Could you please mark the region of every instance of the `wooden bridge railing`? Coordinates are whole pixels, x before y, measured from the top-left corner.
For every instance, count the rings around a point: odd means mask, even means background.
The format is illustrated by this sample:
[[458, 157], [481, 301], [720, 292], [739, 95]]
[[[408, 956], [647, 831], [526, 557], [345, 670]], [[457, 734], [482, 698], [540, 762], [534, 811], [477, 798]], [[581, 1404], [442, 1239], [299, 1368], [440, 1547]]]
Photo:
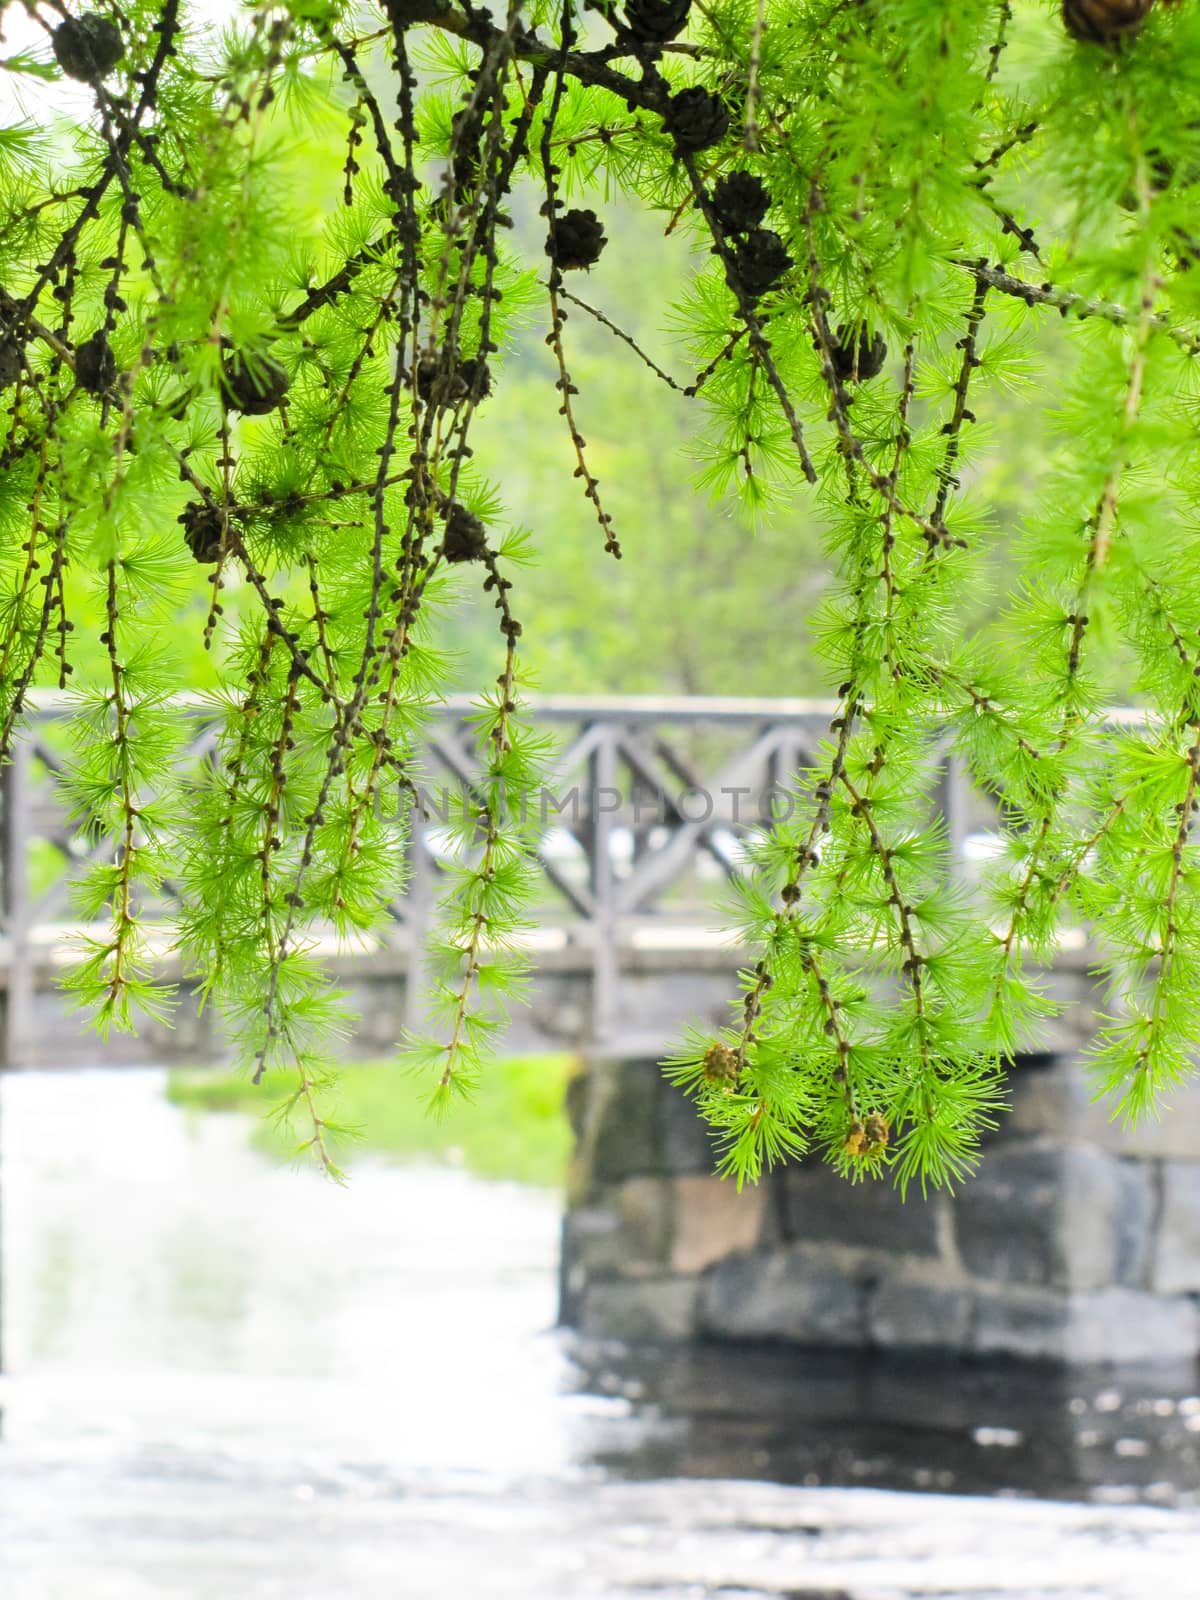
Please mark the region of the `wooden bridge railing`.
[[[655, 924], [661, 935], [715, 925], [714, 896], [726, 879], [740, 871], [746, 838], [786, 807], [793, 773], [811, 762], [827, 736], [833, 703], [790, 699], [545, 696], [531, 700], [533, 721], [556, 736], [557, 749], [541, 800], [542, 923], [559, 939], [587, 950], [592, 978], [592, 1035], [604, 1039], [617, 1012], [622, 941], [632, 928]], [[44, 695], [0, 780], [0, 983], [6, 990], [4, 1059], [10, 1060], [30, 1025], [39, 964], [34, 957], [69, 920], [68, 882], [74, 867], [112, 847], [111, 841], [88, 843], [71, 823], [55, 778], [62, 768], [53, 728], [66, 712], [64, 697]], [[446, 854], [446, 798], [469, 789], [479, 771], [469, 700], [450, 700], [432, 728], [421, 760], [423, 811], [412, 832], [410, 874], [405, 894], [394, 903], [391, 941], [411, 965], [410, 996], [420, 994], [416, 971]], [[968, 840], [985, 849], [990, 808], [964, 781], [953, 758], [931, 753], [931, 802], [944, 813], [955, 866], [965, 869]], [[195, 727], [182, 759], [190, 764], [213, 758], [218, 723], [206, 702], [195, 700]]]

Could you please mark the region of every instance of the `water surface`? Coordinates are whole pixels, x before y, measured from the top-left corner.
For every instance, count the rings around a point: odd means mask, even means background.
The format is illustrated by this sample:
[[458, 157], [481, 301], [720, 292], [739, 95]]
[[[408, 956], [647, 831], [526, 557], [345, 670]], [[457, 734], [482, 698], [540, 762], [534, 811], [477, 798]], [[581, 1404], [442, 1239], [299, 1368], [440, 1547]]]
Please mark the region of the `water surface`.
[[0, 1380], [0, 1593], [9, 1600], [317, 1600], [616, 1597], [1018, 1595], [1130, 1597], [1192, 1592], [1177, 1576], [1200, 1555], [1200, 1379], [1193, 1370], [1063, 1376], [1024, 1368], [868, 1361], [810, 1351], [583, 1347], [555, 1328], [559, 1201], [553, 1194], [475, 1180], [460, 1170], [357, 1161], [349, 1188], [337, 1190], [305, 1167], [278, 1168], [251, 1148], [245, 1118], [189, 1114], [166, 1103], [158, 1072], [100, 1072], [9, 1076], [0, 1086], [6, 1377]]

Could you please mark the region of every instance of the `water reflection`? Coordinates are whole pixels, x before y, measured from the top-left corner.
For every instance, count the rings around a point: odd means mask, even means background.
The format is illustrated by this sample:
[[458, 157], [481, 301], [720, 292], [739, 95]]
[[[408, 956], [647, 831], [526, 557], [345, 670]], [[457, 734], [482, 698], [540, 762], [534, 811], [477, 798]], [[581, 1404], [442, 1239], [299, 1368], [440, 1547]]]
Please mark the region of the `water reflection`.
[[482, 1185], [459, 1171], [358, 1162], [350, 1188], [340, 1191], [307, 1169], [273, 1166], [249, 1147], [250, 1124], [237, 1116], [191, 1116], [167, 1104], [157, 1072], [98, 1072], [13, 1077], [3, 1084], [2, 1202], [6, 1354], [5, 1435], [13, 1443], [77, 1433], [81, 1428], [138, 1428], [151, 1438], [174, 1439], [182, 1427], [215, 1439], [255, 1437], [402, 1456], [417, 1464], [560, 1467], [567, 1461], [567, 1437], [556, 1408], [567, 1361], [553, 1336], [558, 1198], [512, 1185]]
[[[1123, 1511], [1130, 1588], [1109, 1561], [1114, 1501], [1190, 1508], [1200, 1503], [1200, 1383], [1194, 1370], [1082, 1374], [937, 1360], [899, 1362], [767, 1349], [633, 1349], [582, 1344], [554, 1329], [559, 1212], [556, 1196], [474, 1180], [461, 1171], [359, 1162], [347, 1191], [258, 1156], [243, 1118], [189, 1115], [165, 1102], [161, 1074], [100, 1072], [7, 1078], [0, 1087], [6, 1377], [0, 1380], [0, 1589], [19, 1600], [263, 1600], [343, 1592], [358, 1599], [473, 1600], [477, 1597], [817, 1595], [796, 1581], [803, 1541], [820, 1544], [823, 1592], [863, 1593], [883, 1539], [893, 1548], [910, 1536], [910, 1500], [892, 1495], [838, 1499], [828, 1486], [924, 1491], [920, 1561], [983, 1558], [1015, 1537], [1004, 1517], [1022, 1516], [1021, 1534], [1078, 1577], [1095, 1557], [1106, 1597], [1155, 1593], [1156, 1573], [1200, 1544], [1200, 1518], [1155, 1522], [1151, 1509]], [[1096, 1510], [1015, 1506], [939, 1499], [944, 1494], [1099, 1501]], [[889, 1594], [918, 1594], [888, 1569]], [[998, 1594], [1032, 1592], [1019, 1573]]]
[[947, 1358], [881, 1358], [752, 1348], [731, 1359], [727, 1348], [714, 1346], [679, 1352], [646, 1349], [577, 1351], [581, 1385], [629, 1397], [629, 1415], [593, 1453], [593, 1461], [625, 1477], [761, 1478], [788, 1484], [855, 1484], [904, 1489], [1200, 1506], [1200, 1385], [1195, 1367], [1121, 1369], [1116, 1387], [1112, 1369], [1069, 1372], [1007, 1363], [979, 1365]]

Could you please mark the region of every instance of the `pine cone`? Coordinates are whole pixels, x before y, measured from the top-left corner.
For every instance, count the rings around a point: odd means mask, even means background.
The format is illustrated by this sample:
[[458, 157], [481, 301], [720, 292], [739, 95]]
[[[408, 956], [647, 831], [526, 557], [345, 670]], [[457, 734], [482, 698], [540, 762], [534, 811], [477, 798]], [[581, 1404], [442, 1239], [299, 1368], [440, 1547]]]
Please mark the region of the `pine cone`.
[[560, 270], [587, 269], [596, 263], [607, 242], [601, 222], [592, 209], [571, 209], [555, 220], [545, 246], [546, 253]]
[[738, 244], [735, 254], [736, 276], [745, 293], [753, 299], [769, 291], [792, 266], [793, 262], [778, 234], [768, 229], [754, 229]]
[[888, 1123], [882, 1115], [872, 1112], [865, 1117], [864, 1131], [868, 1142], [873, 1145], [884, 1146], [888, 1144], [890, 1131]]
[[230, 409], [251, 415], [264, 415], [278, 408], [288, 393], [290, 379], [284, 366], [272, 357], [259, 353], [244, 354], [236, 351], [224, 359], [220, 388], [225, 405]]
[[447, 519], [443, 545], [443, 554], [448, 563], [458, 563], [479, 560], [487, 553], [486, 531], [481, 521], [464, 507], [456, 503], [451, 506]]
[[634, 39], [643, 44], [658, 44], [674, 39], [686, 25], [692, 0], [627, 0], [625, 11], [627, 26]]
[[97, 83], [109, 74], [124, 55], [124, 44], [118, 27], [111, 20], [96, 13], [89, 12], [76, 19], [69, 17], [53, 30], [52, 43], [55, 58], [66, 75], [79, 81]]
[[80, 387], [92, 395], [101, 395], [113, 385], [117, 373], [116, 362], [106, 337], [102, 331], [98, 331], [77, 347], [75, 354], [75, 377]]
[[714, 187], [712, 198], [714, 210], [723, 231], [726, 235], [747, 232], [760, 226], [771, 204], [771, 197], [759, 176], [741, 170], [737, 170], [722, 176]]
[[881, 371], [887, 356], [887, 347], [880, 334], [870, 335], [865, 326], [861, 326], [856, 340], [852, 328], [845, 324], [839, 324], [836, 335], [838, 342], [831, 352], [832, 364], [839, 381], [864, 381], [874, 377]]
[[416, 385], [417, 392], [421, 399], [428, 404], [452, 406], [460, 400], [466, 391], [458, 372], [446, 373], [439, 357], [426, 355], [420, 357], [417, 368]]
[[402, 32], [408, 28], [419, 24], [433, 22], [444, 16], [450, 9], [450, 0], [385, 0], [385, 9], [393, 31]]
[[418, 364], [416, 386], [420, 398], [426, 402], [452, 406], [467, 398], [478, 382], [477, 404], [491, 393], [492, 384], [490, 368], [485, 360], [479, 357], [470, 357], [460, 362], [454, 373], [446, 374], [438, 358], [426, 355], [421, 357]]
[[712, 1044], [705, 1053], [702, 1059], [702, 1068], [705, 1079], [711, 1083], [735, 1083], [739, 1075], [738, 1057], [735, 1051], [721, 1040]]
[[213, 565], [221, 558], [224, 527], [223, 516], [217, 507], [198, 502], [190, 502], [177, 520], [184, 528], [184, 539], [194, 559], [202, 565]]
[[1114, 44], [1123, 36], [1136, 30], [1150, 10], [1153, 0], [1062, 0], [1062, 19], [1067, 31], [1077, 40], [1107, 45]]
[[700, 86], [694, 86], [683, 90], [669, 99], [664, 116], [665, 126], [672, 135], [678, 148], [687, 152], [697, 152], [713, 145], [723, 137], [729, 127], [729, 114], [721, 99]]
[[0, 340], [0, 390], [8, 389], [16, 384], [23, 371], [22, 348], [12, 336], [2, 336]]
[[459, 364], [459, 375], [465, 386], [465, 393], [475, 393], [476, 403], [480, 403], [491, 394], [493, 385], [490, 366], [482, 356], [468, 357]]
[[866, 1131], [861, 1121], [855, 1119], [852, 1123], [843, 1144], [843, 1150], [848, 1154], [855, 1157], [861, 1157], [866, 1153], [867, 1143], [867, 1136]]
[[455, 200], [458, 205], [463, 205], [480, 181], [480, 147], [483, 137], [483, 121], [480, 108], [463, 107], [452, 116], [451, 124], [453, 141], [452, 172]]

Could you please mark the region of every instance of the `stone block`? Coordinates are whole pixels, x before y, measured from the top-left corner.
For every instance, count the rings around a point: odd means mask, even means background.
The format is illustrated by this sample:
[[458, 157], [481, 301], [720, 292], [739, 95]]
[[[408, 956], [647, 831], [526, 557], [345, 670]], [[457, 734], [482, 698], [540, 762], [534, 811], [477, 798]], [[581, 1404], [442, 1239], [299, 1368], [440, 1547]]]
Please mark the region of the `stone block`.
[[591, 1090], [590, 1076], [579, 1061], [569, 1073], [565, 1086], [564, 1109], [573, 1136], [577, 1144], [584, 1138]]
[[1115, 1102], [1107, 1097], [1094, 1101], [1095, 1086], [1076, 1055], [1063, 1055], [1049, 1069], [1015, 1072], [1010, 1080], [1012, 1099], [1011, 1112], [1000, 1119], [1000, 1135], [1060, 1134], [1069, 1129], [1072, 1138], [1126, 1159], [1195, 1159], [1194, 1130], [1200, 1120], [1200, 1072], [1162, 1092], [1157, 1115], [1145, 1115], [1134, 1126], [1125, 1125], [1115, 1114]]
[[1065, 1294], [1048, 1289], [989, 1286], [976, 1290], [973, 1347], [981, 1354], [1009, 1354], [1028, 1359], [1067, 1360], [1071, 1319], [1069, 1299]]
[[1171, 1161], [1164, 1164], [1162, 1171], [1162, 1204], [1152, 1278], [1153, 1287], [1161, 1293], [1200, 1292], [1200, 1163]]
[[1183, 1297], [1165, 1297], [1115, 1286], [1089, 1294], [1066, 1295], [1053, 1290], [994, 1286], [976, 1290], [974, 1346], [980, 1354], [1004, 1353], [1026, 1358], [1075, 1363], [1141, 1363], [1191, 1359], [1200, 1348], [1200, 1314], [1192, 1301]]
[[749, 1252], [727, 1258], [709, 1270], [701, 1280], [699, 1319], [701, 1332], [726, 1338], [773, 1339], [805, 1344], [857, 1345], [865, 1342], [864, 1285], [856, 1276], [854, 1264], [839, 1260], [837, 1254], [792, 1244], [782, 1248]]
[[699, 1280], [694, 1277], [673, 1278], [662, 1277], [654, 1279], [601, 1281], [588, 1285], [582, 1293], [579, 1320], [580, 1331], [588, 1337], [658, 1341], [681, 1340], [693, 1337], [697, 1331], [697, 1307]]
[[968, 1273], [982, 1280], [1025, 1283], [1055, 1283], [1064, 1277], [1066, 1266], [1063, 1235], [1062, 1148], [1047, 1141], [995, 1147], [986, 1151], [978, 1171], [962, 1186], [955, 1198], [954, 1223], [955, 1239], [961, 1262]]
[[653, 1061], [596, 1060], [588, 1064], [589, 1102], [586, 1115], [582, 1151], [586, 1153], [593, 1181], [603, 1183], [638, 1175], [657, 1174], [663, 1167], [660, 1133], [660, 1113], [663, 1084], [660, 1067]]
[[816, 1162], [787, 1168], [783, 1176], [786, 1237], [801, 1243], [828, 1242], [895, 1254], [937, 1257], [941, 1252], [941, 1239], [946, 1228], [947, 1196], [933, 1193], [925, 1199], [915, 1187], [904, 1200], [890, 1181], [883, 1180], [851, 1185], [825, 1164]]
[[[1134, 1158], [1118, 1161], [1116, 1208], [1114, 1219], [1114, 1281], [1117, 1286], [1148, 1289], [1151, 1285], [1159, 1203], [1156, 1164]], [[1076, 1227], [1086, 1226], [1086, 1219], [1081, 1217], [1075, 1223]]]
[[1071, 1344], [1068, 1357], [1071, 1361], [1158, 1362], [1194, 1358], [1200, 1348], [1200, 1315], [1195, 1304], [1185, 1297], [1154, 1295], [1114, 1286], [1094, 1294], [1075, 1297]]
[[928, 1273], [899, 1273], [888, 1275], [869, 1291], [867, 1301], [867, 1324], [871, 1343], [886, 1348], [963, 1349], [967, 1343], [973, 1307], [971, 1287]]
[[960, 1190], [954, 1205], [954, 1233], [965, 1272], [982, 1281], [1034, 1284], [1077, 1290], [1105, 1287], [1119, 1281], [1141, 1282], [1146, 1274], [1153, 1216], [1152, 1175], [1142, 1162], [1120, 1162], [1102, 1151], [1078, 1144], [1064, 1145], [1047, 1137], [995, 1145], [986, 1151], [979, 1170]]
[[661, 1272], [670, 1253], [674, 1199], [671, 1180], [656, 1178], [637, 1178], [626, 1181], [615, 1188], [599, 1191], [591, 1203], [570, 1209], [564, 1221], [563, 1250], [568, 1269], [581, 1268], [588, 1282], [593, 1278], [649, 1276]]
[[672, 1084], [664, 1082], [661, 1102], [663, 1168], [674, 1175], [713, 1173], [717, 1159], [709, 1127], [698, 1114], [692, 1101]]
[[740, 1193], [733, 1182], [712, 1176], [684, 1176], [673, 1180], [674, 1208], [674, 1240], [671, 1255], [671, 1269], [678, 1273], [698, 1273], [727, 1256], [748, 1250], [758, 1244], [762, 1234], [766, 1197], [762, 1185], [747, 1185]]

